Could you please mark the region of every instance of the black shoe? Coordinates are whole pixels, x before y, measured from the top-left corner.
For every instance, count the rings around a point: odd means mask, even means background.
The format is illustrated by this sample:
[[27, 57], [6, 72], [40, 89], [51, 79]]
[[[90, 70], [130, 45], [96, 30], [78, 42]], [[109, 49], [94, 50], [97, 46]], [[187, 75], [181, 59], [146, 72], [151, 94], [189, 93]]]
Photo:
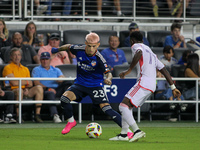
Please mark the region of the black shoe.
[[[123, 22], [125, 20], [123, 19], [118, 19], [118, 22]], [[125, 15], [123, 14], [119, 15], [117, 16], [119, 17], [125, 17]]]
[[35, 121], [38, 123], [43, 123], [43, 121], [40, 116], [41, 115], [36, 115], [35, 117]]

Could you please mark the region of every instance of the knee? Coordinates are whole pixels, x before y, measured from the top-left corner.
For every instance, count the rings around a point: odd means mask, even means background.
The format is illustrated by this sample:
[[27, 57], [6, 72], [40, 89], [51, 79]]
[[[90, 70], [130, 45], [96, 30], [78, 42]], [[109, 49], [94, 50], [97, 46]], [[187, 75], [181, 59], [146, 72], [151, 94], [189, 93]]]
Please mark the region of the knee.
[[35, 92], [38, 94], [43, 94], [43, 87], [39, 85], [38, 84], [35, 88]]
[[51, 91], [45, 91], [44, 94], [44, 99], [47, 100], [55, 100], [55, 94]]

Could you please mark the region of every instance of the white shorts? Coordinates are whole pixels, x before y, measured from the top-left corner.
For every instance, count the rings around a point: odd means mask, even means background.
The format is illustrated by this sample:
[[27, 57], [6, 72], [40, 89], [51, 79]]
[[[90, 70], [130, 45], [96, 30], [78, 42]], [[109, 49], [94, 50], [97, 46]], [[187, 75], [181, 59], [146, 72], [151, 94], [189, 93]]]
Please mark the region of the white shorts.
[[132, 105], [136, 107], [136, 108], [141, 106], [149, 97], [152, 93], [151, 91], [145, 89], [138, 85], [138, 83], [136, 83], [128, 92], [125, 96], [125, 97], [129, 98]]

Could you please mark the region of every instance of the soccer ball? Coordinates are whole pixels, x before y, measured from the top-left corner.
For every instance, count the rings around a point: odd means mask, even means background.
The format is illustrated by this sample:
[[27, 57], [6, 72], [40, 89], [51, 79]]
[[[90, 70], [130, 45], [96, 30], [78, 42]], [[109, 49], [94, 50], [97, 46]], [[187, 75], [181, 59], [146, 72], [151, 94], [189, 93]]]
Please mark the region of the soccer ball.
[[102, 129], [100, 125], [97, 123], [89, 123], [86, 127], [86, 135], [90, 138], [99, 138], [99, 137], [102, 133]]

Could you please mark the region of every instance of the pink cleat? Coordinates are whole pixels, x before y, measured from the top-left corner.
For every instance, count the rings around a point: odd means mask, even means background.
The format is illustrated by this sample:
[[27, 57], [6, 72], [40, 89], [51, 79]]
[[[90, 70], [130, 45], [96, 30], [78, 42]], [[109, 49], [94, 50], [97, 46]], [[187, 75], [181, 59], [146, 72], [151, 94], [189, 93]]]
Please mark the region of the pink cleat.
[[75, 122], [68, 122], [66, 126], [62, 131], [61, 133], [64, 135], [65, 134], [69, 133], [72, 128], [76, 126], [76, 124], [77, 124], [75, 120], [73, 121]]
[[128, 132], [127, 135], [129, 139], [133, 138], [134, 133], [132, 132]]

